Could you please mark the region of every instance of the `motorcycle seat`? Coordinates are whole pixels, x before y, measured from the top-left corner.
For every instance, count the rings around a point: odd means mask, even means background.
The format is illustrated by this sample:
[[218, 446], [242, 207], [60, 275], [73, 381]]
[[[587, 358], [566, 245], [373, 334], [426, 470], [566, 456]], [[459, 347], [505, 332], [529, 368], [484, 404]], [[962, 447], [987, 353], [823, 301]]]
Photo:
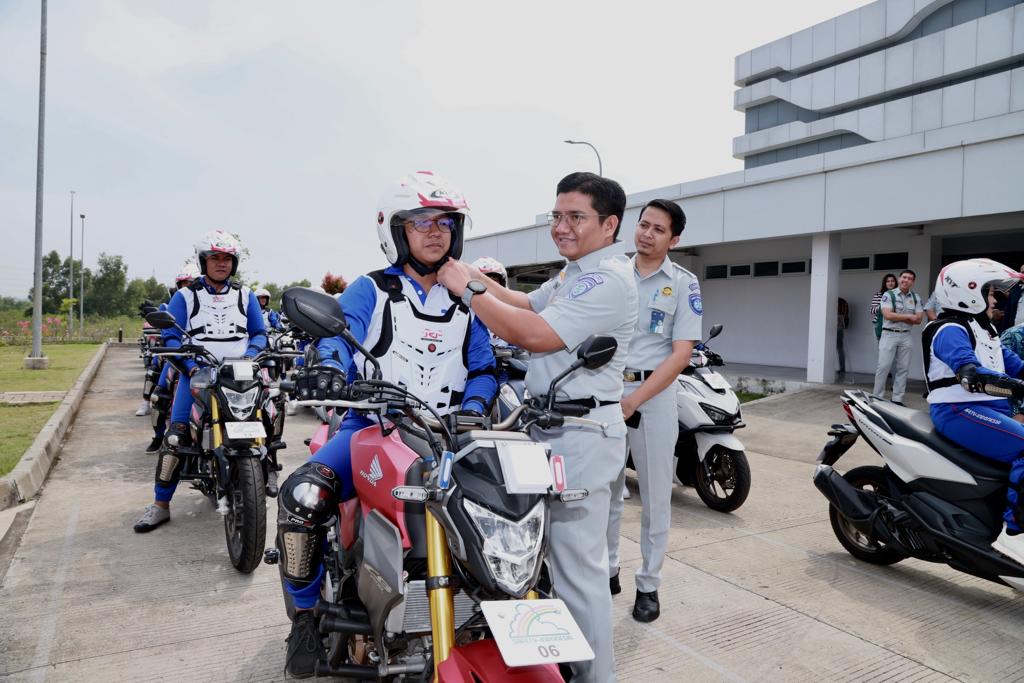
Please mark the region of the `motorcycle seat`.
[[881, 415], [896, 434], [923, 443], [962, 469], [979, 478], [995, 480], [1007, 480], [1011, 463], [1002, 463], [988, 459], [968, 449], [962, 447], [943, 436], [936, 430], [928, 414], [924, 412], [901, 406], [882, 400], [873, 400], [870, 406]]

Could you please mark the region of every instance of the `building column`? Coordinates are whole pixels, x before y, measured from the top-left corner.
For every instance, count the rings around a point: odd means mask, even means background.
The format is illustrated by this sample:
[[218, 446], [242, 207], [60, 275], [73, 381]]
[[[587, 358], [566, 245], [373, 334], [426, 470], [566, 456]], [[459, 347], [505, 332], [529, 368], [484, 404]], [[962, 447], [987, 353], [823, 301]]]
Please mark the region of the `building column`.
[[836, 233], [821, 233], [812, 236], [812, 268], [810, 280], [810, 296], [808, 326], [807, 381], [817, 383], [833, 383], [837, 366], [836, 337], [839, 275], [841, 266], [840, 249], [841, 235]]

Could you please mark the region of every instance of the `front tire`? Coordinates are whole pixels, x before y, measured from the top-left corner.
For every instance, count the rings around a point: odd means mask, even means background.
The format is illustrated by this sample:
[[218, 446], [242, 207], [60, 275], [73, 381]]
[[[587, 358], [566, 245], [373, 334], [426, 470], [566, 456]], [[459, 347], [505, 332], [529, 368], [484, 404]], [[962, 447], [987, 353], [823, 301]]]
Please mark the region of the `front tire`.
[[251, 573], [260, 564], [266, 536], [266, 505], [265, 486], [261, 464], [257, 458], [247, 457], [233, 460], [231, 484], [227, 493], [229, 510], [224, 519], [225, 535], [230, 559], [233, 566], [242, 573]]
[[693, 479], [695, 488], [702, 501], [711, 509], [725, 513], [731, 512], [739, 508], [745, 501], [749, 493], [751, 482], [751, 475], [748, 462], [743, 452], [729, 451], [715, 447], [707, 454], [703, 462], [698, 458], [694, 458], [694, 468]]
[[[837, 538], [847, 552], [861, 561], [882, 566], [894, 564], [906, 558], [905, 554], [878, 541], [870, 538], [855, 528], [838, 510], [835, 506], [830, 504], [829, 511], [830, 523]], [[887, 496], [889, 492], [885, 479], [884, 469], [876, 466], [862, 466], [851, 469], [842, 476], [853, 487]]]

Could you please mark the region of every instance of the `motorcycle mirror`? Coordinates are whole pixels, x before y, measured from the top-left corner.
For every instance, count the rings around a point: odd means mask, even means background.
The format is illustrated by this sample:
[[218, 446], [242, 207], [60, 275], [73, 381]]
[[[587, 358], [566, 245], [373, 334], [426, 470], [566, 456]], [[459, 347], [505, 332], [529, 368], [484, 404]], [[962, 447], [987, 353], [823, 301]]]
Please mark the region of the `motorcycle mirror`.
[[711, 327], [709, 332], [708, 341], [718, 336], [723, 330], [724, 326], [721, 324], [716, 324]]
[[611, 361], [617, 349], [617, 342], [613, 337], [604, 335], [590, 335], [579, 347], [577, 351], [577, 359], [582, 362], [582, 367], [591, 370], [599, 368]]
[[301, 287], [294, 287], [286, 290], [282, 295], [282, 309], [292, 323], [315, 338], [336, 337], [348, 328], [339, 301], [329, 295]]
[[167, 311], [154, 310], [146, 314], [145, 317], [146, 322], [156, 329], [167, 329], [175, 326], [175, 319], [173, 315]]
[[397, 500], [408, 502], [424, 502], [428, 500], [429, 494], [426, 488], [415, 486], [399, 486], [392, 489], [392, 496]]

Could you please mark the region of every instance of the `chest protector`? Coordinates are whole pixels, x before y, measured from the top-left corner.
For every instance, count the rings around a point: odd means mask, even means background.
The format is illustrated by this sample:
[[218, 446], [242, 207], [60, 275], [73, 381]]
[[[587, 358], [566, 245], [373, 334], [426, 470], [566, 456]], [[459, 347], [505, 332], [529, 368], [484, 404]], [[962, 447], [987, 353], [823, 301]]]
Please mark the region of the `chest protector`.
[[948, 325], [958, 326], [966, 331], [975, 355], [982, 366], [990, 370], [1002, 373], [1005, 372], [1001, 343], [998, 336], [994, 337], [974, 319], [958, 318], [941, 318], [928, 324], [923, 332], [922, 339], [928, 403], [950, 403], [973, 402], [1001, 400], [999, 397], [969, 392], [960, 385], [954, 370], [932, 354], [932, 345], [935, 337], [942, 328]]
[[271, 311], [268, 307], [268, 309], [262, 311], [262, 317], [264, 322], [264, 326], [267, 331], [272, 329], [271, 319], [270, 318]]
[[197, 282], [188, 288], [189, 295], [185, 294], [188, 333], [219, 360], [226, 358], [238, 358], [244, 355], [248, 347], [249, 338], [247, 328], [247, 307], [249, 299], [249, 289], [236, 283], [232, 283], [227, 291], [221, 294], [211, 294], [202, 282]]
[[[459, 302], [452, 301], [451, 305], [442, 315], [431, 315], [422, 311], [405, 295], [400, 277], [379, 271], [368, 273], [379, 291], [378, 296], [386, 296], [379, 327], [379, 336], [367, 338], [364, 344], [381, 365], [383, 379], [404, 387], [444, 415], [461, 405], [468, 373], [468, 361], [467, 356], [471, 317], [469, 310]], [[369, 366], [362, 354], [356, 354], [356, 364], [360, 369]]]

